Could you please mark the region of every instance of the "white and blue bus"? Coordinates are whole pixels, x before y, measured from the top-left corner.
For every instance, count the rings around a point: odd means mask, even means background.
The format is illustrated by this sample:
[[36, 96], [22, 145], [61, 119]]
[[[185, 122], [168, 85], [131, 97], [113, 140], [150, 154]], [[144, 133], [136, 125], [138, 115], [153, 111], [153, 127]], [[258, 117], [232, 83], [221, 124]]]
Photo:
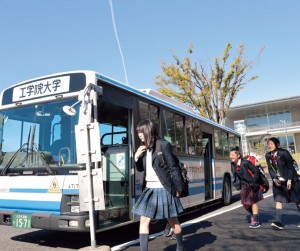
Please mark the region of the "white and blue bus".
[[[152, 90], [139, 90], [92, 71], [75, 71], [54, 74], [22, 82], [7, 88], [1, 92], [0, 103], [0, 224], [21, 228], [34, 228], [67, 231], [89, 231], [89, 213], [81, 208], [81, 194], [79, 173], [86, 169], [86, 165], [78, 160], [79, 148], [85, 147], [85, 140], [81, 141], [76, 135], [76, 126], [83, 121], [96, 121], [98, 126], [96, 131], [98, 135], [89, 139], [95, 145], [99, 146], [98, 159], [92, 168], [101, 172], [99, 190], [103, 190], [98, 200], [103, 202], [102, 209], [94, 211], [96, 232], [134, 222], [139, 220], [130, 210], [141, 193], [141, 174], [134, 169], [133, 156], [139, 145], [139, 140], [135, 129], [139, 121], [149, 118], [155, 123], [161, 136], [172, 144], [174, 152], [187, 168], [190, 182], [189, 196], [181, 199], [186, 211], [204, 204], [222, 200], [225, 205], [230, 203], [233, 190], [230, 169], [229, 149], [240, 144], [240, 135], [234, 131], [197, 115], [185, 106]], [[82, 93], [89, 86], [95, 86], [99, 89], [88, 113], [82, 104], [90, 102], [85, 99], [90, 93]], [[66, 115], [64, 107], [69, 107], [74, 116]]]

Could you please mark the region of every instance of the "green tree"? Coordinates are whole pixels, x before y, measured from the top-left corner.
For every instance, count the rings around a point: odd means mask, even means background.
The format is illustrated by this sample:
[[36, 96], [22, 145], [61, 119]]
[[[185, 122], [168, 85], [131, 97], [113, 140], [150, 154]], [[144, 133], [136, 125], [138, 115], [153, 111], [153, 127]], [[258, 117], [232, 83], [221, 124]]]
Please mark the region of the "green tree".
[[[158, 87], [159, 92], [169, 97], [172, 97], [184, 103], [194, 109], [195, 113], [216, 122], [220, 124], [224, 124], [227, 113], [234, 99], [239, 91], [249, 82], [255, 80], [258, 76], [252, 76], [246, 78], [256, 62], [247, 59], [244, 54], [244, 45], [239, 45], [237, 49], [237, 56], [233, 58], [230, 64], [230, 53], [232, 46], [229, 42], [225, 48], [223, 56], [215, 58], [214, 65], [209, 67], [209, 71], [207, 71], [205, 65], [201, 63], [192, 62], [191, 58], [187, 57], [182, 59], [173, 54], [173, 57], [176, 63], [167, 64], [163, 61], [161, 65], [163, 75], [156, 76], [155, 83]], [[193, 47], [191, 44], [186, 52], [190, 55], [193, 55]], [[261, 50], [258, 56], [263, 51]]]

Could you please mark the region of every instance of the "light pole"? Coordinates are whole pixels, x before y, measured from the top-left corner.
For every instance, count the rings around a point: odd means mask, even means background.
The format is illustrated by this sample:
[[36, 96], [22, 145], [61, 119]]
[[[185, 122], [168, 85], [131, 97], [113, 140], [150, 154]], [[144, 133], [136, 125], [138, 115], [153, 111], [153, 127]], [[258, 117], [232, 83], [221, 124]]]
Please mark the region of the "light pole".
[[285, 129], [286, 143], [286, 149], [289, 150], [289, 145], [287, 131], [286, 120], [280, 120], [281, 123], [283, 123]]

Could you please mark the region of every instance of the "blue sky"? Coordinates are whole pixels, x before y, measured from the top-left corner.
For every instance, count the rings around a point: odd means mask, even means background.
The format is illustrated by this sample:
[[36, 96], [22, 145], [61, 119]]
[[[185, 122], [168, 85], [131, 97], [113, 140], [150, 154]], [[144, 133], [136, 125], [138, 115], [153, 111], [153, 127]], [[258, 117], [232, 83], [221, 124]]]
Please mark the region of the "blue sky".
[[[294, 0], [173, 0], [112, 0], [116, 27], [124, 58], [127, 76], [129, 84], [137, 88], [156, 88], [154, 81], [155, 76], [162, 74], [160, 66], [161, 62], [173, 63], [172, 53], [185, 58], [188, 46], [193, 43], [196, 61], [208, 66], [217, 57], [222, 55], [226, 45], [229, 41], [234, 47], [233, 53], [239, 44], [245, 44], [245, 53], [249, 60], [255, 60], [261, 48], [265, 48], [252, 72], [260, 77], [255, 81], [249, 83], [238, 95], [233, 105], [239, 105], [280, 98], [300, 95], [299, 85], [300, 33], [300, 0]], [[0, 90], [18, 82], [53, 73], [74, 70], [93, 70], [125, 83], [126, 81], [120, 54], [114, 31], [109, 0], [54, 0], [50, 1], [32, 0], [0, 0], [0, 28], [1, 32], [0, 49]]]

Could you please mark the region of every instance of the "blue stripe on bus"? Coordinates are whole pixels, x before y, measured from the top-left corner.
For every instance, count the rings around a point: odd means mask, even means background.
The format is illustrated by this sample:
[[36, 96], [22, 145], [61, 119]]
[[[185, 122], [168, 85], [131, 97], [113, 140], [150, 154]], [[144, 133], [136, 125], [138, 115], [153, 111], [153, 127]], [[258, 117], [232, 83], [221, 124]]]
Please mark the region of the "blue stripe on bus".
[[[193, 184], [198, 183], [205, 182], [205, 179], [195, 179], [191, 180], [190, 178], [189, 183], [189, 184]], [[219, 181], [223, 181], [223, 177], [216, 177], [218, 178], [213, 178], [213, 180], [214, 182]]]
[[217, 177], [213, 179], [217, 181], [218, 180], [223, 180], [223, 177]]
[[[34, 188], [36, 189], [26, 188], [11, 188], [10, 187], [9, 192], [22, 193], [48, 193], [48, 189], [40, 189]], [[62, 194], [79, 194], [79, 189], [63, 189], [62, 192]]]
[[189, 187], [189, 195], [194, 195], [204, 193], [205, 189], [204, 186], [199, 186], [197, 187]]
[[78, 196], [79, 192], [79, 189], [63, 189], [63, 194], [77, 194]]
[[34, 212], [38, 211], [43, 212], [59, 213], [60, 211], [60, 201], [37, 201], [17, 200], [0, 200], [0, 209], [3, 210], [16, 210], [22, 212], [29, 211]]
[[214, 190], [219, 190], [223, 188], [223, 184], [221, 183], [217, 183], [215, 184], [214, 185]]
[[11, 188], [10, 187], [9, 192], [22, 193], [48, 193], [48, 189], [39, 189], [23, 188]]

